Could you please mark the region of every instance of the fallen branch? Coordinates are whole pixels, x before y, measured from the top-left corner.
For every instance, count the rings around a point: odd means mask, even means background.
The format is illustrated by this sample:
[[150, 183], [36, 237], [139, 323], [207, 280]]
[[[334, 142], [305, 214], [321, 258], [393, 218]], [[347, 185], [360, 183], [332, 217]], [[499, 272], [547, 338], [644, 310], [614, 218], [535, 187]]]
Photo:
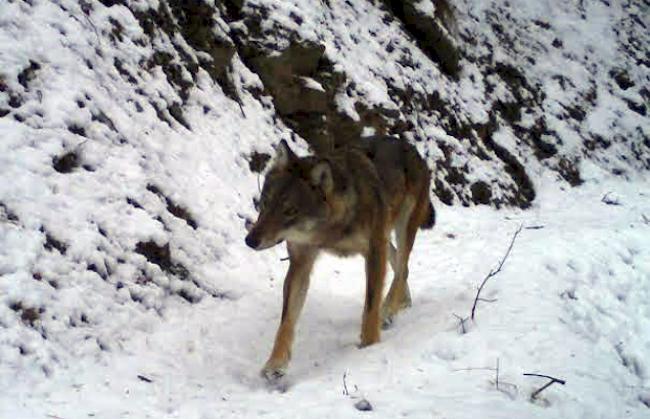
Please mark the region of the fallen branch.
[[153, 382], [153, 380], [143, 375], [138, 374], [137, 377], [140, 380], [144, 382], [151, 383]]
[[531, 400], [535, 400], [538, 395], [544, 390], [550, 386], [555, 383], [560, 383], [558, 384], [565, 385], [567, 381], [546, 375], [530, 373], [525, 373], [522, 375], [527, 376], [532, 376], [546, 378], [550, 380], [550, 381], [540, 388], [532, 393], [531, 396]]
[[[477, 305], [478, 301], [481, 300], [480, 295], [481, 292], [488, 279], [494, 276], [500, 272], [512, 249], [515, 241], [517, 237], [523, 228], [523, 224], [520, 224], [519, 228], [514, 233], [509, 246], [505, 254], [499, 263], [498, 267], [489, 272], [482, 282], [479, 287], [472, 307], [471, 314], [471, 319], [474, 320], [475, 316], [475, 312]], [[482, 300], [485, 301], [490, 301], [488, 300]]]
[[649, 218], [644, 214], [642, 214], [642, 219], [644, 223], [644, 224], [649, 225], [650, 225], [650, 218]]

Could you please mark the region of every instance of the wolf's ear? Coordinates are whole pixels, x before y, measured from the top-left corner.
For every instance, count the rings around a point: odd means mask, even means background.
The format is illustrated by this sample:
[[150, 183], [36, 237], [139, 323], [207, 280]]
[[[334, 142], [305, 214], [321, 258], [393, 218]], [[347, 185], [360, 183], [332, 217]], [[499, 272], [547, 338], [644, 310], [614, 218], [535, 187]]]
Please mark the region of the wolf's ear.
[[276, 148], [276, 155], [274, 161], [274, 166], [276, 167], [283, 168], [287, 166], [292, 160], [296, 158], [295, 154], [293, 152], [290, 148], [286, 141], [283, 138]]
[[328, 161], [321, 161], [312, 168], [311, 173], [311, 180], [313, 185], [321, 187], [325, 194], [328, 195], [332, 192], [334, 187], [334, 182], [331, 167]]

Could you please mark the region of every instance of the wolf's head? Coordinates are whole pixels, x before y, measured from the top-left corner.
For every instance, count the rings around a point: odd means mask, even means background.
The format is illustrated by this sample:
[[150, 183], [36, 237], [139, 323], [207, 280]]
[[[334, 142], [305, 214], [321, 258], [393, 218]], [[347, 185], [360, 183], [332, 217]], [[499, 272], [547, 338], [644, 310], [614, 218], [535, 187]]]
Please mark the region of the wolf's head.
[[266, 177], [259, 202], [259, 215], [257, 221], [251, 226], [245, 241], [248, 246], [257, 250], [269, 248], [285, 240], [302, 243], [312, 243], [318, 227], [322, 227], [324, 221], [328, 218], [330, 211], [327, 198], [333, 192], [333, 178], [330, 164], [326, 161], [319, 161], [313, 157], [298, 158], [283, 139], [278, 146], [274, 163]]

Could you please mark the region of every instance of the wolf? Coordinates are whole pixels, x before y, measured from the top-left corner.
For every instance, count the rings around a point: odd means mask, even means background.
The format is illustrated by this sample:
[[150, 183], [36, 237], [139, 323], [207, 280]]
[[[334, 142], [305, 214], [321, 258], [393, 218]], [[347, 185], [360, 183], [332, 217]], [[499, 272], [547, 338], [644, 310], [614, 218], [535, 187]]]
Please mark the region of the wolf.
[[[411, 305], [411, 296], [407, 282], [409, 257], [418, 228], [431, 228], [435, 222], [435, 212], [429, 196], [431, 177], [430, 170], [414, 146], [405, 141], [390, 137], [367, 138], [320, 156], [314, 155], [298, 157], [283, 139], [276, 148], [276, 156], [266, 176], [259, 201], [259, 215], [257, 221], [249, 225], [245, 242], [251, 249], [262, 250], [286, 241], [290, 263], [284, 280], [282, 313], [273, 348], [261, 374], [270, 381], [284, 376], [290, 360], [295, 326], [301, 312], [309, 285], [311, 271], [319, 253], [324, 250], [341, 256], [360, 254], [365, 258], [366, 284], [365, 303], [363, 308], [360, 346], [364, 347], [379, 342], [382, 324], [388, 324], [397, 312]], [[391, 286], [382, 305], [382, 300], [387, 261], [391, 263], [394, 276]], [[396, 247], [391, 243], [390, 234], [395, 231]]]

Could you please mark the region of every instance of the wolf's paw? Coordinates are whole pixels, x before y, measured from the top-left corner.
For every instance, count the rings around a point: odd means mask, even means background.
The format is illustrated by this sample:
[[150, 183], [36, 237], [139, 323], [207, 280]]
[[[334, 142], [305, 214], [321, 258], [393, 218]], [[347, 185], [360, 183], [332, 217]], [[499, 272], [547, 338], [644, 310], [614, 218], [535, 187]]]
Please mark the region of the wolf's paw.
[[358, 343], [358, 348], [361, 349], [372, 345], [380, 342], [380, 338], [378, 333], [377, 335], [369, 336], [361, 336], [361, 340], [359, 344]]
[[263, 368], [260, 373], [262, 377], [268, 381], [276, 381], [280, 379], [286, 375], [287, 367], [289, 362], [279, 362], [275, 360], [270, 359]]
[[394, 317], [392, 316], [386, 316], [388, 317], [384, 317], [382, 321], [382, 330], [386, 330], [390, 329], [393, 325], [394, 321]]
[[283, 393], [288, 390], [289, 384], [286, 378], [286, 370], [283, 368], [276, 368], [266, 367], [262, 369], [260, 374], [265, 381], [267, 385], [271, 391], [275, 390]]
[[286, 375], [286, 369], [284, 368], [275, 368], [267, 366], [262, 369], [260, 373], [262, 377], [268, 381], [272, 381], [280, 379]]

